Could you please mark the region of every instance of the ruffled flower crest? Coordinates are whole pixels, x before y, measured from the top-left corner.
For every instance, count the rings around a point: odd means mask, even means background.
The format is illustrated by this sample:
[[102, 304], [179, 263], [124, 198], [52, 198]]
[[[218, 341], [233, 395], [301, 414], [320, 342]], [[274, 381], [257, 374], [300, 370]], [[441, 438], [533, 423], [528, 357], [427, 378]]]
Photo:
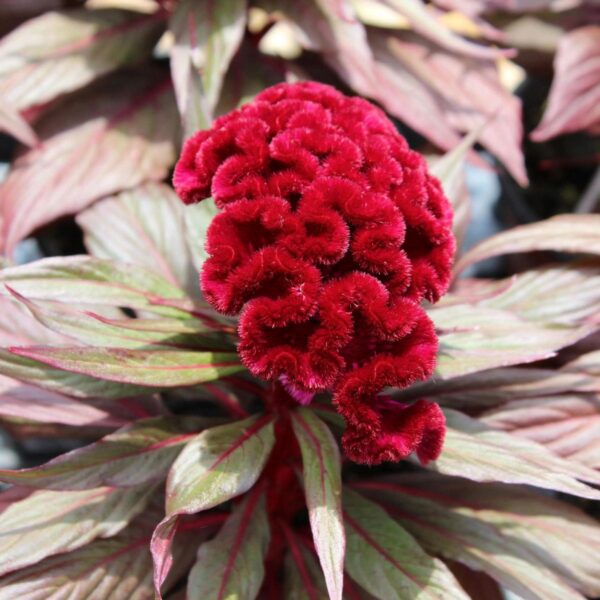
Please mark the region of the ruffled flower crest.
[[239, 316], [239, 351], [245, 365], [256, 377], [281, 382], [296, 400], [307, 404], [315, 392], [331, 390], [335, 405], [348, 424], [342, 443], [349, 458], [368, 465], [405, 458], [414, 451], [423, 464], [439, 456], [445, 432], [444, 415], [436, 404], [421, 400], [406, 406], [381, 393], [385, 387], [404, 387], [432, 376], [438, 345], [434, 327], [421, 306], [423, 299], [434, 303], [447, 290], [454, 251], [451, 209], [438, 181], [428, 173], [424, 159], [411, 149], [382, 111], [361, 98], [348, 98], [327, 85], [309, 82], [277, 85], [262, 92], [251, 103], [216, 120], [211, 130], [199, 132], [186, 142], [174, 176], [175, 189], [186, 204], [212, 197], [221, 210], [209, 227], [206, 245], [209, 256], [202, 269], [201, 286], [207, 300], [221, 313]]

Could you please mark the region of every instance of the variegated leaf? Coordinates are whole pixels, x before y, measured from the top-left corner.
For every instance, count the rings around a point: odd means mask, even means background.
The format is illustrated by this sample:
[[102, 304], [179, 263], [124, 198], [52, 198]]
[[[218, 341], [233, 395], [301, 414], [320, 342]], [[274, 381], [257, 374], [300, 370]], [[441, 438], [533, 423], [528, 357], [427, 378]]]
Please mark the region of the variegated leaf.
[[600, 215], [574, 215], [559, 215], [543, 221], [515, 227], [484, 240], [464, 255], [455, 266], [455, 272], [459, 273], [472, 264], [491, 257], [506, 254], [544, 250], [577, 253], [600, 254]]
[[547, 107], [541, 122], [531, 135], [534, 141], [543, 141], [558, 135], [574, 131], [587, 130], [597, 134], [600, 128], [600, 25], [589, 25], [566, 33], [560, 40], [554, 62], [554, 78], [549, 97]]
[[575, 600], [584, 598], [569, 585], [595, 596], [598, 589], [598, 568], [593, 556], [599, 541], [599, 529], [593, 520], [571, 506], [521, 488], [496, 484], [479, 485], [462, 479], [434, 477], [420, 474], [395, 477], [391, 479], [356, 483], [356, 488], [378, 500], [428, 551], [465, 564], [471, 568], [488, 574], [524, 599]]
[[498, 481], [506, 483], [524, 484], [567, 493], [587, 498], [600, 499], [600, 491], [581, 483], [578, 479], [600, 484], [600, 475], [595, 471], [575, 462], [562, 459], [540, 444], [500, 431], [489, 428], [480, 422], [456, 411], [446, 409], [447, 432], [442, 453], [436, 461], [429, 464], [429, 468], [444, 474], [460, 476], [481, 482]]
[[0, 470], [0, 481], [37, 488], [53, 490], [85, 490], [104, 486], [119, 487], [131, 487], [151, 482], [165, 477], [171, 465], [183, 447], [195, 434], [190, 432], [202, 428], [202, 421], [191, 418], [173, 418], [159, 417], [151, 419], [140, 420], [117, 431], [88, 446], [63, 454], [40, 466], [16, 471]]
[[255, 417], [206, 430], [191, 440], [180, 454], [171, 469], [167, 482], [166, 518], [158, 525], [153, 535], [152, 546], [155, 567], [154, 572], [155, 588], [158, 594], [172, 563], [171, 545], [178, 515], [191, 514], [210, 509], [247, 491], [256, 483], [265, 465], [274, 444], [274, 425], [271, 417]]
[[110, 537], [122, 530], [129, 521], [144, 509], [154, 491], [154, 485], [123, 489], [105, 487], [82, 491], [63, 492], [47, 491], [37, 491], [23, 499], [12, 504], [0, 514], [0, 552], [2, 556], [1, 575], [36, 563], [49, 556], [79, 548], [99, 537]]
[[341, 461], [337, 442], [329, 429], [311, 410], [299, 408], [292, 416], [292, 425], [302, 453], [304, 483], [306, 499], [314, 542], [326, 580], [330, 600], [341, 600], [342, 596], [345, 548], [346, 544], [342, 512]]
[[119, 74], [106, 78], [80, 93], [75, 94], [45, 115], [36, 128], [42, 143], [16, 159], [7, 178], [0, 187], [0, 212], [2, 224], [1, 245], [5, 253], [11, 254], [18, 242], [37, 228], [57, 218], [81, 210], [99, 198], [139, 184], [147, 180], [159, 180], [165, 177], [175, 158], [175, 140], [177, 136], [177, 119], [171, 84], [161, 71], [145, 69], [134, 73]]
[[596, 469], [600, 469], [600, 399], [597, 394], [567, 394], [550, 397], [537, 397], [529, 399], [515, 399], [493, 410], [484, 413], [480, 418], [485, 423], [491, 426], [531, 440], [547, 447], [556, 454]]
[[268, 546], [270, 534], [264, 495], [259, 488], [248, 495], [232, 514], [214, 539], [203, 544], [199, 549], [196, 562], [189, 574], [187, 590], [187, 600], [218, 600], [228, 598], [235, 598], [239, 600], [254, 600], [258, 595], [264, 575], [264, 560]]
[[24, 298], [35, 300], [46, 300], [78, 305], [126, 307], [170, 314], [180, 314], [180, 312], [158, 304], [162, 300], [184, 300], [185, 295], [181, 289], [171, 284], [159, 275], [141, 268], [86, 256], [71, 256], [69, 257], [51, 257], [20, 266], [6, 268], [0, 271], [0, 295], [11, 296], [8, 286]]
[[120, 67], [137, 62], [149, 55], [160, 34], [165, 18], [159, 13], [147, 15], [120, 10], [77, 10], [49, 12], [28, 21], [3, 38], [0, 44], [0, 97], [19, 110], [49, 102], [60, 95], [81, 88], [96, 78]]
[[53, 368], [108, 381], [155, 388], [190, 386], [217, 379], [244, 369], [236, 353], [220, 353], [166, 349], [151, 350], [119, 348], [28, 346], [11, 348], [11, 352], [17, 356], [36, 361]]
[[451, 306], [430, 309], [428, 313], [437, 327], [442, 331], [440, 338], [440, 349], [437, 361], [436, 374], [440, 377], [447, 379], [492, 368], [532, 362], [553, 356], [558, 349], [572, 344], [597, 329], [597, 325], [591, 324], [577, 327], [529, 322], [506, 310], [494, 309], [465, 303]]
[[346, 558], [346, 570], [355, 581], [376, 598], [380, 600], [403, 600], [407, 598], [419, 598], [425, 600], [467, 600], [468, 597], [443, 562], [426, 554], [411, 534], [389, 517], [380, 507], [346, 488], [344, 492], [344, 505], [348, 547]]
[[202, 2], [191, 0], [179, 0], [170, 21], [170, 30], [174, 33], [175, 43], [171, 53], [171, 68], [179, 110], [183, 120], [185, 132], [187, 136], [200, 129], [209, 127], [214, 116], [227, 69], [242, 40], [246, 22], [246, 0], [206, 0]]
[[9, 104], [5, 98], [0, 99], [0, 130], [5, 132], [12, 136], [20, 142], [28, 146], [35, 146], [39, 141], [34, 131], [28, 123], [19, 113], [17, 109]]
[[91, 405], [85, 404], [67, 396], [21, 383], [4, 375], [0, 375], [0, 415], [5, 416], [32, 420], [45, 423], [59, 423], [64, 425], [83, 426], [101, 422], [110, 417], [108, 413]]
[[[98, 540], [71, 552], [47, 558], [39, 563], [10, 574], [0, 579], [0, 600], [11, 600], [15, 598], [30, 600], [47, 598], [81, 600], [91, 598], [98, 600], [150, 600], [153, 596], [152, 573], [152, 559], [148, 546], [158, 511], [147, 510], [123, 531], [110, 539]], [[185, 573], [193, 560], [199, 531], [191, 531], [186, 534], [185, 544], [176, 544], [176, 568], [173, 573], [176, 577], [167, 582], [167, 589], [177, 581], [177, 577]]]
[[78, 215], [77, 221], [84, 231], [86, 245], [91, 254], [102, 259], [110, 259], [139, 266], [158, 273], [168, 282], [185, 290], [192, 296], [198, 296], [198, 274], [192, 262], [191, 252], [185, 236], [185, 220], [188, 212], [170, 187], [163, 184], [149, 183], [101, 201]]

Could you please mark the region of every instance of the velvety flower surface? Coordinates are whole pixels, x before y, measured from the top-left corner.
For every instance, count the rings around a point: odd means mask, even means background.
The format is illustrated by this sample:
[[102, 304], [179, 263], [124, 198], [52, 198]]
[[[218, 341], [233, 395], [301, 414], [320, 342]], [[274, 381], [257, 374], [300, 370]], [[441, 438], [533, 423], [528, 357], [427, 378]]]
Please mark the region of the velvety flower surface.
[[410, 148], [381, 110], [360, 98], [350, 98], [325, 85], [312, 82], [278, 85], [261, 92], [253, 102], [216, 120], [211, 130], [199, 132], [186, 142], [173, 179], [180, 197], [188, 204], [212, 196], [221, 210], [209, 227], [206, 246], [209, 256], [202, 269], [201, 284], [205, 296], [219, 312], [239, 316], [240, 354], [245, 364], [256, 377], [281, 382], [297, 401], [308, 404], [316, 391], [332, 390], [335, 406], [348, 422], [343, 441], [346, 454], [355, 461], [369, 464], [398, 460], [415, 451], [423, 463], [438, 457], [446, 428], [439, 406], [422, 400], [407, 406], [381, 394], [384, 387], [403, 387], [432, 376], [438, 345], [434, 327], [421, 306], [423, 299], [434, 303], [447, 289], [455, 245], [451, 230], [452, 212], [437, 180], [428, 174], [424, 159]]

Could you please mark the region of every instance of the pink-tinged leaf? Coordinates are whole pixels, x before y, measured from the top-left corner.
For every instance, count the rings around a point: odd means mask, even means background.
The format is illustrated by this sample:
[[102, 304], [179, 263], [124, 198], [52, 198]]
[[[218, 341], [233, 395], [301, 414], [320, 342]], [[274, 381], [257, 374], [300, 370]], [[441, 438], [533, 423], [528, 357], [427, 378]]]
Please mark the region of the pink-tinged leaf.
[[[294, 26], [304, 47], [322, 54], [331, 67], [335, 69], [342, 79], [360, 94], [380, 102], [387, 111], [424, 135], [440, 147], [448, 149], [458, 145], [460, 137], [445, 121], [438, 105], [417, 78], [411, 75], [399, 76], [401, 67], [383, 56], [375, 58], [364, 26], [356, 20], [341, 20], [328, 2], [315, 0], [300, 3], [293, 0], [288, 0], [279, 5]], [[348, 0], [342, 0], [343, 4], [350, 8]]]
[[442, 561], [427, 554], [410, 534], [377, 505], [350, 490], [344, 489], [344, 508], [348, 548], [346, 559], [346, 571], [356, 582], [374, 597], [380, 600], [403, 600], [407, 598], [417, 598], [425, 600], [465, 600], [469, 599], [452, 574]]
[[[380, 102], [386, 110], [442, 148], [450, 150], [460, 142], [458, 131], [471, 131], [482, 123], [491, 122], [481, 137], [481, 142], [504, 163], [516, 179], [523, 184], [527, 182], [521, 147], [522, 130], [519, 101], [501, 87], [495, 64], [485, 60], [461, 57], [449, 53], [414, 36], [398, 35], [385, 30], [371, 29], [368, 35], [364, 26], [356, 20], [342, 20], [326, 0], [316, 0], [299, 3], [290, 0], [278, 6], [294, 26], [303, 46], [321, 54], [346, 82], [360, 94]], [[350, 7], [349, 1], [342, 1], [345, 6]]]
[[[233, 343], [219, 332], [203, 331], [202, 327], [193, 331], [191, 325], [183, 325], [189, 330], [184, 333], [178, 331], [178, 321], [166, 319], [168, 323], [173, 322], [173, 330], [151, 330], [153, 318], [146, 325], [145, 329], [135, 326], [138, 319], [117, 319], [112, 322], [95, 314], [74, 309], [62, 303], [46, 302], [36, 302], [26, 299], [13, 291], [14, 295], [28, 308], [36, 319], [51, 330], [61, 334], [67, 338], [91, 346], [102, 346], [114, 348], [143, 349], [153, 348], [157, 350], [171, 348], [197, 350], [216, 350], [231, 351], [235, 349]], [[130, 321], [134, 323], [134, 327], [128, 326]]]
[[467, 40], [455, 34], [436, 18], [435, 13], [421, 0], [377, 0], [377, 2], [389, 7], [402, 15], [407, 19], [414, 30], [436, 44], [446, 49], [446, 50], [474, 58], [494, 60], [501, 56], [511, 56], [515, 53], [510, 50], [502, 50], [498, 48], [483, 46]]
[[550, 397], [538, 397], [530, 399], [516, 399], [484, 414], [479, 418], [488, 425], [534, 441], [549, 448], [553, 453], [596, 469], [600, 469], [600, 399], [596, 394], [564, 395]]
[[452, 10], [456, 10], [469, 15], [475, 15], [490, 11], [498, 10], [518, 13], [525, 12], [546, 10], [560, 12], [585, 4], [586, 0], [435, 0], [435, 3], [442, 7]]
[[95, 85], [61, 103], [40, 121], [37, 128], [42, 144], [19, 157], [0, 189], [0, 212], [3, 230], [1, 242], [5, 252], [10, 254], [18, 242], [37, 228], [61, 216], [78, 212], [99, 198], [139, 184], [147, 180], [159, 180], [165, 177], [175, 157], [174, 145], [177, 134], [177, 120], [171, 85], [162, 72], [147, 69], [133, 73], [120, 74], [103, 79]]
[[176, 6], [170, 22], [170, 30], [174, 33], [175, 44], [171, 52], [171, 68], [179, 110], [183, 120], [186, 136], [199, 129], [209, 127], [214, 116], [226, 73], [232, 59], [239, 47], [243, 37], [246, 21], [246, 0], [206, 0], [202, 3], [191, 0], [180, 0]]
[[583, 325], [578, 327], [530, 322], [506, 310], [494, 309], [471, 304], [460, 304], [456, 305], [431, 309], [427, 312], [441, 333], [439, 337], [440, 345], [436, 368], [436, 375], [444, 379], [448, 379], [488, 369], [538, 361], [555, 355], [557, 350], [570, 345], [597, 329], [597, 325]]
[[444, 478], [419, 474], [356, 483], [355, 487], [381, 503], [428, 551], [462, 563], [475, 570], [485, 572], [507, 588], [527, 600], [547, 599], [552, 600], [583, 600], [583, 596], [569, 585], [595, 596], [598, 588], [598, 566], [595, 557], [599, 532], [597, 524], [582, 512], [566, 504], [521, 488], [495, 484], [480, 485], [458, 478]]
[[192, 418], [158, 417], [152, 419], [140, 420], [108, 435], [95, 443], [64, 454], [40, 466], [16, 471], [0, 470], [0, 481], [43, 489], [60, 490], [82, 490], [106, 486], [117, 487], [130, 487], [145, 484], [165, 477], [171, 465], [183, 447], [194, 435], [191, 431], [202, 429], [203, 421]]
[[0, 492], [0, 513], [4, 512], [8, 508], [15, 503], [24, 499], [31, 495], [34, 491], [30, 489], [22, 487], [13, 486]]
[[147, 389], [140, 386], [103, 380], [93, 377], [73, 373], [45, 365], [37, 361], [19, 356], [4, 349], [0, 348], [0, 372], [4, 375], [22, 382], [56, 393], [63, 394], [77, 398], [97, 398], [114, 399], [146, 393]]
[[313, 538], [323, 571], [331, 600], [341, 600], [342, 596], [345, 549], [346, 543], [344, 529], [341, 498], [342, 491], [341, 476], [341, 461], [338, 445], [329, 428], [309, 409], [300, 408], [292, 414], [292, 425], [302, 453], [304, 483], [306, 499]]
[[258, 595], [264, 576], [264, 559], [267, 551], [270, 535], [264, 495], [258, 487], [236, 508], [214, 539], [200, 546], [195, 564], [190, 572], [188, 579], [187, 594], [188, 600], [225, 600], [231, 598], [237, 598], [245, 600], [254, 600]]
[[56, 423], [74, 426], [84, 426], [101, 422], [111, 417], [108, 413], [95, 407], [83, 403], [64, 395], [52, 392], [21, 383], [6, 376], [0, 374], [0, 415], [5, 416], [31, 420], [44, 423]]
[[434, 380], [412, 386], [395, 394], [396, 399], [403, 402], [422, 397], [431, 397], [444, 406], [464, 410], [496, 407], [516, 398], [521, 399], [561, 394], [568, 392], [600, 392], [600, 378], [584, 372], [569, 372], [565, 370], [512, 367], [484, 371], [442, 381]]
[[15, 108], [8, 103], [3, 97], [0, 101], [0, 131], [4, 131], [16, 139], [23, 144], [31, 147], [36, 145], [38, 142], [37, 136], [31, 127]]
[[[0, 580], [0, 600], [56, 598], [70, 598], [76, 600], [91, 598], [98, 600], [146, 600], [153, 597], [152, 572], [152, 558], [148, 548], [156, 511], [146, 511], [118, 535], [107, 540], [97, 540], [75, 551], [48, 558], [41, 562], [6, 576]], [[196, 544], [189, 533], [185, 544], [177, 545], [176, 570], [173, 574], [180, 576], [186, 572], [194, 558]], [[172, 578], [167, 588], [172, 586], [176, 579]]]
[[46, 491], [37, 491], [22, 500], [12, 504], [0, 514], [0, 551], [3, 558], [0, 568], [0, 575], [37, 563], [46, 557], [80, 548], [96, 538], [113, 536], [126, 527], [130, 520], [142, 511], [156, 490], [155, 485], [128, 489], [98, 488], [91, 490], [66, 492]]
[[[472, 131], [484, 125], [478, 140], [504, 164], [516, 180], [523, 185], [528, 183], [521, 146], [522, 136], [521, 109], [520, 101], [502, 87], [496, 63], [485, 60], [461, 57], [444, 51], [414, 35], [403, 35], [375, 30], [370, 33], [369, 41], [376, 60], [387, 65], [393, 71], [389, 76], [401, 81], [406, 89], [405, 95], [426, 96], [436, 108], [425, 128], [405, 117], [406, 123], [433, 141], [432, 131], [441, 121], [454, 131]], [[447, 149], [455, 145], [440, 144]], [[412, 110], [407, 116], [411, 118]]]
[[452, 205], [454, 214], [453, 223], [453, 231], [457, 240], [457, 248], [461, 247], [471, 215], [470, 200], [465, 178], [465, 167], [467, 156], [481, 132], [481, 127], [469, 133], [457, 146], [435, 161], [430, 168], [431, 173], [440, 180], [445, 193]]
[[158, 599], [162, 598], [161, 592], [163, 584], [168, 576], [173, 564], [173, 553], [172, 549], [173, 543], [177, 529], [178, 521], [177, 517], [166, 520], [158, 524], [153, 533], [150, 546], [153, 563], [153, 581], [155, 593]]
[[78, 215], [77, 222], [83, 229], [86, 247], [91, 254], [102, 259], [109, 259], [140, 266], [149, 271], [155, 271], [171, 284], [188, 291], [193, 296], [199, 296], [198, 274], [194, 266], [186, 237], [186, 213], [184, 206], [171, 188], [163, 184], [149, 183], [96, 203], [91, 207]]
[[524, 484], [567, 493], [587, 498], [600, 499], [600, 491], [581, 483], [579, 479], [600, 485], [600, 476], [596, 471], [576, 462], [561, 458], [542, 445], [502, 431], [492, 429], [481, 422], [456, 411], [445, 409], [447, 429], [444, 447], [441, 455], [436, 461], [429, 464], [428, 468], [444, 474], [459, 476], [482, 482], [497, 481], [507, 483]]
[[58, 369], [103, 380], [154, 388], [162, 388], [190, 386], [209, 381], [244, 370], [236, 353], [219, 353], [168, 349], [140, 350], [121, 348], [65, 347], [40, 346], [12, 347], [10, 351], [20, 357], [27, 358]]
[[[596, 261], [579, 261], [577, 262], [529, 270], [512, 278], [512, 282], [500, 293], [478, 303], [482, 306], [507, 310], [531, 321], [575, 325], [590, 320], [600, 321], [600, 264]], [[499, 282], [499, 287], [505, 282]]]
[[527, 252], [544, 250], [577, 253], [600, 254], [600, 215], [559, 215], [549, 219], [531, 224], [515, 227], [485, 240], [466, 253], [458, 262], [455, 267], [455, 273], [459, 273], [472, 264], [491, 257], [506, 254]]
[[42, 300], [62, 302], [68, 305], [89, 305], [93, 309], [98, 306], [126, 307], [169, 315], [182, 316], [181, 311], [158, 304], [162, 301], [176, 301], [185, 299], [185, 294], [180, 288], [171, 284], [159, 275], [138, 266], [128, 265], [86, 256], [68, 256], [47, 258], [20, 266], [5, 268], [0, 271], [0, 295], [14, 297], [13, 291], [30, 300]]
[[600, 26], [590, 25], [567, 33], [560, 40], [554, 62], [554, 78], [550, 92], [547, 107], [541, 122], [531, 135], [532, 140], [543, 141], [558, 135], [574, 131], [587, 130], [597, 133], [600, 123]]
[[167, 482], [166, 517], [157, 527], [153, 536], [152, 549], [154, 560], [154, 579], [157, 594], [171, 566], [172, 560], [170, 550], [179, 515], [191, 514], [210, 509], [248, 491], [257, 481], [265, 465], [274, 444], [274, 425], [271, 417], [254, 417], [206, 430], [188, 442], [172, 466]]
[[50, 12], [28, 21], [0, 40], [0, 97], [19, 110], [47, 103], [62, 94], [81, 88], [100, 76], [125, 65], [136, 63], [150, 55], [163, 27], [164, 16], [158, 13], [146, 15], [120, 10], [90, 10], [79, 9], [61, 12]]
[[[59, 344], [65, 342], [68, 338], [49, 330], [33, 317], [28, 309], [15, 299], [11, 297], [0, 296], [0, 346], [21, 345], [25, 345], [29, 343], [46, 343], [50, 344], [55, 343]], [[8, 293], [3, 283], [0, 283], [0, 292]], [[0, 280], [1, 280], [3, 271], [0, 271]]]

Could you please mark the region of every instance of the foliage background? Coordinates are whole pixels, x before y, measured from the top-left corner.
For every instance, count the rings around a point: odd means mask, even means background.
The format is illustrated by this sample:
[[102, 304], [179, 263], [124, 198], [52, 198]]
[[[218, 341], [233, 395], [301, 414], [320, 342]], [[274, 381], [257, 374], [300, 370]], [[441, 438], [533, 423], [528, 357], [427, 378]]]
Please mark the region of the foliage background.
[[[169, 598], [381, 598], [498, 598], [504, 589], [529, 599], [565, 599], [600, 596], [600, 533], [596, 523], [600, 460], [600, 241], [598, 145], [600, 118], [600, 15], [597, 3], [572, 0], [262, 0], [153, 1], [149, 0], [9, 0], [0, 4], [0, 145], [10, 167], [0, 189], [0, 420], [18, 454], [20, 471], [3, 469], [0, 480], [13, 485], [0, 492], [0, 598], [153, 598], [156, 586]], [[196, 276], [205, 256], [202, 241], [214, 209], [209, 201], [184, 209], [167, 183], [183, 138], [274, 82], [317, 78], [380, 103], [413, 145], [428, 155], [456, 210], [456, 237], [466, 242], [455, 267], [457, 278], [451, 293], [429, 312], [440, 332], [442, 346], [434, 379], [395, 393], [403, 402], [425, 396], [441, 403], [447, 415], [448, 435], [443, 455], [425, 470], [412, 462], [368, 470], [342, 461], [336, 443], [343, 428], [326, 399], [283, 416], [270, 410], [269, 389], [245, 375], [235, 352], [235, 323], [213, 313], [200, 296]], [[278, 541], [282, 565], [272, 555]]]

